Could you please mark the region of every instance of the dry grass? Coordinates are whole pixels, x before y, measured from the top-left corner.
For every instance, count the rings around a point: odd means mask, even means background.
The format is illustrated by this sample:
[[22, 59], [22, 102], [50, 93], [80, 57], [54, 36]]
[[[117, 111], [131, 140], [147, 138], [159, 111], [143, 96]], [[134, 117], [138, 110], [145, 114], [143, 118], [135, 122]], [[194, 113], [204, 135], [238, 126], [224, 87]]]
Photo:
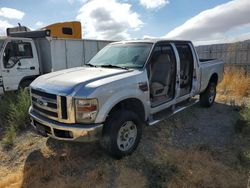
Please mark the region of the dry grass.
[[63, 157], [57, 156], [45, 158], [51, 151], [47, 151], [44, 153], [36, 152], [33, 161], [27, 162], [22, 169], [14, 172], [0, 181], [0, 188], [15, 187], [60, 187], [64, 188], [69, 187], [78, 187], [82, 188], [97, 187], [134, 187], [138, 188], [143, 187], [167, 187], [174, 188], [181, 187], [185, 188], [196, 187], [244, 187], [246, 184], [246, 177], [233, 169], [217, 161], [207, 152], [203, 152], [195, 150], [167, 150], [161, 146], [158, 146], [154, 158], [149, 158], [139, 154], [132, 156], [120, 161], [114, 161], [108, 160], [98, 161], [92, 168], [82, 169], [90, 161], [86, 161], [80, 157], [76, 158], [70, 152]]
[[222, 95], [233, 97], [231, 96], [238, 97], [245, 97], [249, 96], [250, 92], [250, 75], [245, 73], [245, 70], [241, 69], [233, 68], [226, 67], [225, 70], [224, 74], [224, 78], [222, 82], [218, 85], [218, 89]]
[[[230, 167], [215, 159], [209, 151], [201, 151], [194, 149], [189, 149], [183, 150], [170, 148], [165, 146], [167, 140], [163, 140], [159, 144], [156, 137], [153, 146], [153, 150], [150, 156], [145, 148], [141, 145], [135, 153], [131, 156], [119, 161], [115, 161], [102, 153], [96, 145], [89, 147], [76, 146], [73, 144], [63, 144], [59, 146], [48, 145], [48, 143], [40, 142], [37, 150], [37, 144], [32, 144], [42, 139], [38, 137], [28, 140], [20, 139], [18, 144], [12, 149], [19, 153], [10, 153], [10, 156], [5, 153], [0, 155], [0, 159], [5, 162], [17, 155], [16, 162], [20, 157], [21, 166], [17, 168], [8, 167], [4, 169], [0, 167], [1, 174], [0, 181], [0, 188], [17, 187], [60, 187], [64, 188], [69, 187], [78, 187], [82, 188], [97, 187], [168, 187], [172, 188], [183, 187], [244, 187], [246, 184], [246, 175]], [[165, 128], [161, 128], [160, 133], [164, 132]]]
[[23, 175], [22, 171], [17, 171], [19, 172], [16, 172], [8, 176], [4, 179], [0, 181], [0, 187], [3, 188], [15, 188], [22, 187], [22, 183]]
[[180, 174], [172, 178], [167, 187], [173, 188], [180, 187], [188, 187], [186, 188], [195, 187], [225, 187], [223, 188], [230, 187], [244, 187], [246, 184], [247, 177], [238, 172], [234, 169], [224, 165], [224, 164], [213, 159], [213, 158], [209, 152], [200, 151], [194, 150], [173, 150], [169, 155], [171, 161], [176, 165], [180, 172]]

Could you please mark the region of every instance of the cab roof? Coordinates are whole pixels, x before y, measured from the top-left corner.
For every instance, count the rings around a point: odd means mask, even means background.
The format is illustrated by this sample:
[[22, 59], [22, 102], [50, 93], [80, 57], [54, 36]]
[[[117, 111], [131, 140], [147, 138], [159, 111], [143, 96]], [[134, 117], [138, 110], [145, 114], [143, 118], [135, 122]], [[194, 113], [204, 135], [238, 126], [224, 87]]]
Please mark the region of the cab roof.
[[185, 40], [179, 40], [163, 39], [140, 39], [138, 40], [126, 40], [128, 41], [124, 40], [126, 41], [113, 42], [112, 44], [116, 44], [131, 43], [153, 43], [151, 44], [165, 42], [182, 43], [191, 43], [191, 41]]

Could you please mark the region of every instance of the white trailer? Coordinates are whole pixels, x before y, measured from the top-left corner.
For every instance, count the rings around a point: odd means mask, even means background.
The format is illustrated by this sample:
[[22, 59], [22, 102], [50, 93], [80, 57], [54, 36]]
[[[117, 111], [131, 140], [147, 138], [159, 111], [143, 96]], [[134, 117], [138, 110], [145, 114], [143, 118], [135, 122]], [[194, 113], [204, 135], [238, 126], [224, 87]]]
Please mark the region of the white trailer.
[[44, 37], [40, 38], [34, 37], [31, 38], [27, 37], [24, 38], [20, 37], [5, 37], [0, 39], [0, 95], [7, 91], [14, 91], [20, 89], [18, 88], [26, 87], [37, 77], [40, 75], [64, 69], [81, 66], [88, 62], [95, 54], [105, 46], [112, 41], [79, 39], [59, 39], [48, 37]]

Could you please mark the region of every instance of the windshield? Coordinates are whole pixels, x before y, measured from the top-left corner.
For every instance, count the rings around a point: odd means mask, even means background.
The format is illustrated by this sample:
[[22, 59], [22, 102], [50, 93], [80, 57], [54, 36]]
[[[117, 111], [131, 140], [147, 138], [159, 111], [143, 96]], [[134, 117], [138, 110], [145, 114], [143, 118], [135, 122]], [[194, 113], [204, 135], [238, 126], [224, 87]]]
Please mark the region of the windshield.
[[127, 68], [142, 68], [144, 65], [146, 61], [152, 47], [152, 44], [148, 43], [128, 43], [124, 44], [119, 44], [109, 45], [104, 48], [95, 56], [90, 60], [88, 64], [95, 66], [109, 66], [109, 67], [113, 66]]

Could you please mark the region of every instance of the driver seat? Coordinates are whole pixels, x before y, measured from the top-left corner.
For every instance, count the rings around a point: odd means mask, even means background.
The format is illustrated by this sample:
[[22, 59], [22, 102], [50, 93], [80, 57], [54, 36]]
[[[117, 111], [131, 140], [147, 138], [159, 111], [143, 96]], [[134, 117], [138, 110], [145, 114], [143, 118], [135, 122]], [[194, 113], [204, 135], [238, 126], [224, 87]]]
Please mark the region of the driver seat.
[[167, 54], [161, 54], [156, 61], [156, 62], [153, 63], [151, 67], [151, 82], [150, 89], [152, 97], [167, 96], [169, 89], [170, 85], [171, 73], [171, 65], [170, 56]]

